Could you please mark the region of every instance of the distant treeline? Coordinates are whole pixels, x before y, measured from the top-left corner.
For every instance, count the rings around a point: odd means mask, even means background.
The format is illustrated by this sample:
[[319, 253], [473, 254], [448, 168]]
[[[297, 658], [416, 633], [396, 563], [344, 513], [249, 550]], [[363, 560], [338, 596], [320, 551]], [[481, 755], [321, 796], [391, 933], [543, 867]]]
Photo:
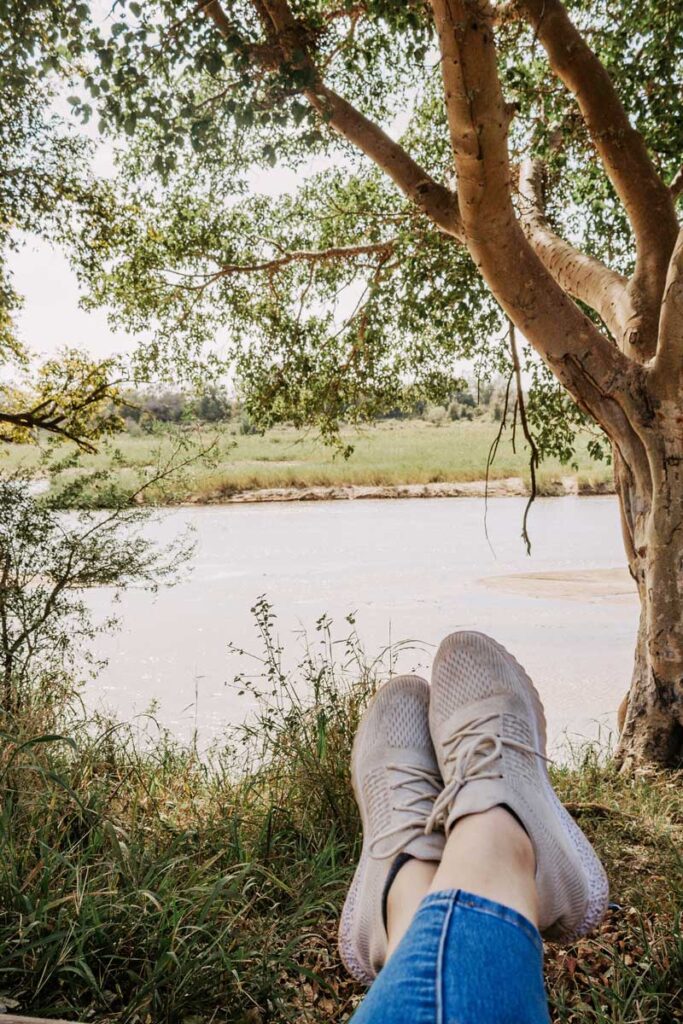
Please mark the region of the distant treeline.
[[[206, 423], [210, 424], [233, 423], [240, 433], [253, 433], [255, 429], [247, 412], [238, 398], [229, 394], [227, 390], [214, 384], [199, 392], [190, 392], [177, 389], [130, 391], [123, 394], [117, 412], [122, 418], [129, 433], [151, 432], [164, 424]], [[502, 398], [504, 385], [499, 381], [468, 385], [455, 391], [444, 405], [432, 405], [425, 401], [417, 401], [410, 410], [396, 408], [385, 414], [382, 419], [422, 419], [437, 423], [447, 420], [471, 419], [484, 415], [493, 415], [493, 419], [500, 419], [502, 412]]]
[[217, 386], [207, 388], [200, 393], [191, 393], [180, 390], [167, 389], [158, 391], [131, 391], [124, 393], [118, 411], [130, 429], [134, 425], [143, 429], [147, 426], [156, 423], [180, 423], [190, 421], [200, 421], [210, 423], [227, 422], [238, 416], [241, 410], [240, 403], [229, 396], [226, 390]]

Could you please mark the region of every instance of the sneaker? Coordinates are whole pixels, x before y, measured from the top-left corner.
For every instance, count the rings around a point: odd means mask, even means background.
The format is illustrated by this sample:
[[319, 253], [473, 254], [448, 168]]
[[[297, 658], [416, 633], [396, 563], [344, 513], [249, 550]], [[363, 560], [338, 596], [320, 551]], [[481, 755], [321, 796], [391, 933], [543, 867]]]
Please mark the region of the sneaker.
[[558, 799], [552, 787], [546, 767], [546, 723], [541, 701], [529, 677], [508, 651], [483, 633], [461, 631], [448, 636], [439, 647], [433, 666], [430, 708], [430, 729], [445, 787], [436, 801], [427, 826], [428, 830], [442, 823], [447, 835], [460, 817], [503, 805], [513, 812], [527, 832], [535, 852], [541, 930], [550, 937], [566, 940], [583, 935], [599, 923], [607, 907], [608, 885], [606, 874], [591, 844]]
[[352, 756], [352, 781], [362, 820], [363, 842], [361, 857], [342, 911], [339, 933], [340, 954], [348, 970], [358, 980], [370, 985], [386, 960], [387, 936], [384, 916], [385, 892], [392, 867], [399, 853], [427, 861], [440, 861], [445, 840], [440, 831], [425, 835], [426, 824], [442, 785], [429, 730], [429, 684], [418, 676], [401, 676], [391, 680], [379, 690], [364, 714], [354, 741]]

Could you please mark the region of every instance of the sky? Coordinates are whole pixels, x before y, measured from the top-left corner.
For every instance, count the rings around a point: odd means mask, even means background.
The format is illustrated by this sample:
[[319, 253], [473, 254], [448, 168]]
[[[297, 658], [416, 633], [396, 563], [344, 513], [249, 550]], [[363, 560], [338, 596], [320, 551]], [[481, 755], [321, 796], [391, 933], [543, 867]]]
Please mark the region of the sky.
[[135, 338], [111, 331], [104, 309], [88, 312], [79, 307], [81, 296], [77, 279], [63, 254], [36, 237], [28, 237], [25, 244], [12, 260], [15, 287], [24, 298], [24, 306], [16, 318], [20, 335], [25, 344], [37, 355], [50, 356], [64, 346], [82, 348], [98, 359], [113, 353], [131, 352], [135, 345]]

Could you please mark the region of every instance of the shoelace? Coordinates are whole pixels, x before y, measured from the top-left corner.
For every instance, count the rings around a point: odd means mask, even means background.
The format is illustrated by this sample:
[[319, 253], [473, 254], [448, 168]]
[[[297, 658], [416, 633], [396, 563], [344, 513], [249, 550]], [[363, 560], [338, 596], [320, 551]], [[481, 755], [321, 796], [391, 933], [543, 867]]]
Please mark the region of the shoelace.
[[551, 760], [529, 745], [503, 736], [489, 728], [485, 728], [492, 720], [500, 717], [498, 711], [466, 722], [443, 744], [447, 752], [444, 759], [445, 765], [455, 764], [453, 776], [436, 799], [425, 826], [425, 833], [430, 834], [439, 823], [447, 827], [448, 810], [465, 784], [470, 781], [503, 778], [499, 770], [490, 770], [502, 754], [504, 746], [536, 756], [546, 761]]
[[[389, 764], [385, 767], [392, 771], [400, 773], [404, 776], [389, 786], [391, 791], [405, 791], [410, 797], [403, 803], [392, 802], [391, 811], [401, 814], [410, 814], [411, 818], [378, 834], [369, 845], [369, 855], [374, 859], [382, 859], [394, 856], [400, 852], [414, 839], [425, 834], [431, 810], [442, 787], [442, 781], [438, 771], [432, 771], [408, 764]], [[382, 843], [398, 835], [402, 837], [388, 850], [380, 849]], [[428, 783], [432, 792], [425, 792], [424, 783]]]

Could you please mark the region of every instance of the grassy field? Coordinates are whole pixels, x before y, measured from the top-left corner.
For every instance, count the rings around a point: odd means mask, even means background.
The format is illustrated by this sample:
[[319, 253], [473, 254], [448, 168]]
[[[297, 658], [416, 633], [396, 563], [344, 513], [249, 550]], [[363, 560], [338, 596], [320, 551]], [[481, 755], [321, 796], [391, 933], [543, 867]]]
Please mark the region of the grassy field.
[[[441, 426], [419, 420], [383, 422], [360, 431], [344, 430], [343, 440], [355, 448], [348, 460], [314, 437], [284, 427], [261, 435], [240, 435], [236, 427], [171, 429], [154, 435], [133, 436], [122, 434], [96, 455], [82, 457], [79, 466], [53, 476], [53, 485], [61, 487], [79, 473], [102, 469], [103, 479], [98, 488], [134, 488], [139, 480], [170, 457], [182, 438], [190, 454], [212, 445], [210, 453], [150, 492], [146, 499], [170, 503], [184, 501], [219, 501], [236, 493], [254, 489], [287, 487], [306, 488], [315, 486], [416, 484], [481, 480], [485, 474], [487, 456], [498, 426], [490, 420], [444, 422]], [[541, 493], [557, 493], [560, 478], [576, 476], [580, 491], [609, 488], [612, 467], [592, 462], [586, 451], [586, 438], [578, 449], [577, 469], [552, 460], [543, 463], [538, 475]], [[528, 454], [519, 442], [515, 453], [509, 434], [501, 442], [490, 478], [520, 477], [529, 481]], [[5, 453], [5, 464], [9, 469], [22, 464], [41, 472], [39, 450], [13, 446]]]
[[[359, 851], [359, 821], [349, 781], [349, 750], [360, 715], [383, 672], [365, 664], [353, 640], [338, 652], [336, 666], [323, 630], [322, 641], [309, 650], [292, 678], [282, 679], [275, 650], [265, 661], [260, 711], [249, 727], [206, 760], [149, 726], [142, 737], [130, 726], [27, 710], [20, 723], [3, 722], [0, 746], [0, 1002], [17, 1011], [116, 1024], [273, 1024], [346, 1021], [363, 994], [342, 969], [336, 949], [337, 918]], [[590, 747], [577, 751], [571, 764], [551, 769], [557, 789], [596, 846], [608, 869], [617, 909], [611, 911], [596, 934], [573, 945], [547, 945], [546, 968], [554, 1024], [673, 1024], [681, 1019], [683, 966], [682, 901], [683, 786], [681, 773], [642, 772], [630, 779], [619, 775], [602, 752]]]

